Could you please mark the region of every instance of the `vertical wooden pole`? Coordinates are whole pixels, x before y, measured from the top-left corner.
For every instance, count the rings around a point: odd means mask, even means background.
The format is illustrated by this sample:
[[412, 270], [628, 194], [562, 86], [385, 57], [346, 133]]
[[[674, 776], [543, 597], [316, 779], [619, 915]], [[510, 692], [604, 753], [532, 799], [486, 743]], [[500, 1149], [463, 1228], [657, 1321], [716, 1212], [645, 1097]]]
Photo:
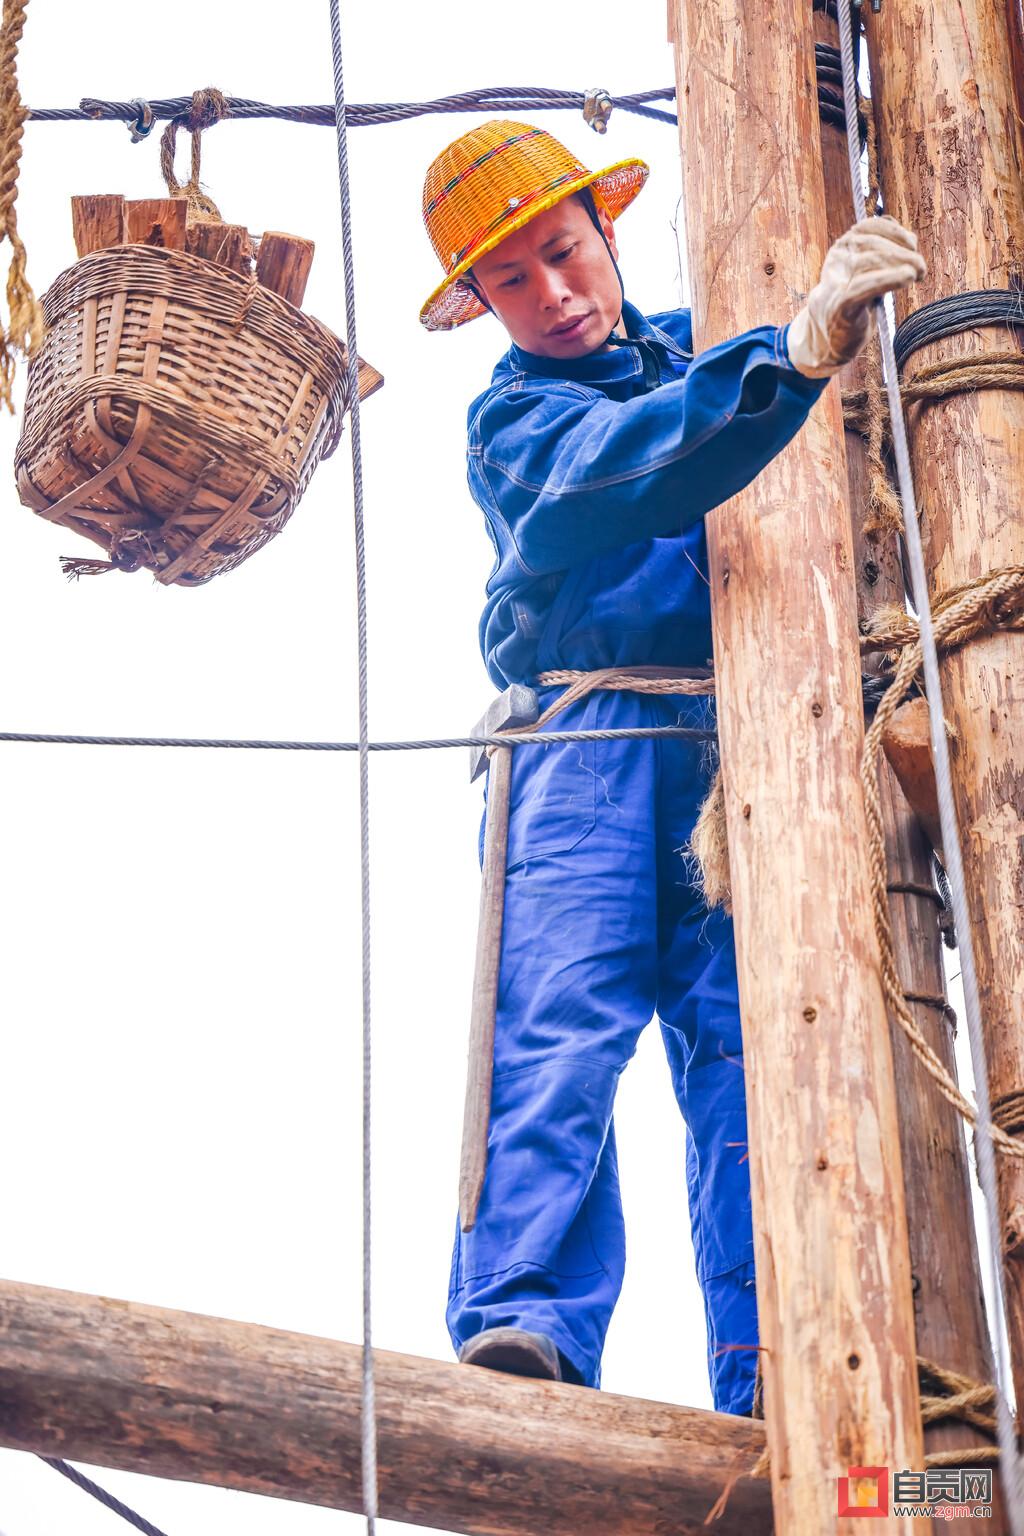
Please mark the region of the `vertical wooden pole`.
[[[746, 490], [708, 518], [719, 706], [745, 1047], [759, 1307], [776, 1530], [795, 1536], [861, 1529], [837, 1513], [837, 1476], [852, 1466], [908, 1467], [921, 1465], [910, 1273], [891, 1057], [869, 908], [865, 824], [858, 778], [862, 720], [853, 564], [839, 395], [832, 385], [797, 438]], [[669, 0], [675, 41], [689, 260], [696, 340], [702, 348], [765, 322], [790, 320], [820, 271], [828, 244], [817, 104], [813, 89], [813, 30], [808, 0], [778, 0], [768, 8], [754, 0]], [[884, 1516], [873, 1529], [895, 1532], [900, 1522]]]
[[[1024, 126], [1016, 113], [1005, 0], [936, 0], [924, 7], [886, 0], [879, 15], [867, 14], [873, 92], [882, 139], [881, 179], [886, 209], [916, 231], [930, 273], [910, 297], [897, 297], [897, 319], [930, 301], [973, 289], [1024, 287]], [[1024, 1091], [1024, 634], [1001, 632], [977, 640], [943, 661], [942, 677], [971, 914], [994, 1111]], [[1024, 394], [987, 388], [909, 410], [908, 427], [930, 579], [936, 593], [1001, 567], [1024, 565]], [[1024, 1404], [1024, 1162], [999, 1155], [1001, 1244], [1006, 1259], [1008, 1320], [1017, 1401]], [[961, 332], [913, 353], [903, 370], [905, 379], [927, 365], [995, 348], [1024, 355], [1024, 332], [1000, 326]], [[1005, 1128], [1024, 1133], [1020, 1114]]]
[[1021, 0], [1006, 0], [1008, 31], [1011, 57], [1010, 62], [1011, 77], [1015, 88], [1016, 104], [1015, 108], [1018, 122], [1024, 125], [1024, 5]]
[[[983, 1301], [978, 1250], [974, 1235], [969, 1172], [963, 1122], [918, 1063], [901, 1028], [890, 1021], [912, 1272], [917, 1355], [983, 1384], [993, 1380], [993, 1364]], [[883, 761], [879, 770], [896, 965], [907, 992], [936, 1000], [936, 1005], [910, 1003], [915, 1022], [952, 1075], [956, 1075], [953, 1022], [938, 1004], [946, 990], [929, 844], [889, 765]], [[859, 613], [862, 620], [885, 605], [903, 605], [906, 593], [895, 534], [865, 535], [864, 527], [869, 498], [869, 472], [866, 443], [858, 431], [849, 428], [845, 435]], [[847, 139], [841, 126], [821, 122], [822, 150], [829, 241], [834, 240], [854, 222]], [[925, 1451], [937, 1452], [990, 1443], [982, 1431], [953, 1418], [924, 1426]], [[814, 41], [839, 48], [837, 20], [822, 10], [814, 13]], [[841, 391], [863, 388], [866, 359], [864, 353], [838, 376]], [[989, 1536], [1004, 1536], [1002, 1511], [989, 1525]], [[869, 656], [862, 665], [869, 672], [879, 663]]]

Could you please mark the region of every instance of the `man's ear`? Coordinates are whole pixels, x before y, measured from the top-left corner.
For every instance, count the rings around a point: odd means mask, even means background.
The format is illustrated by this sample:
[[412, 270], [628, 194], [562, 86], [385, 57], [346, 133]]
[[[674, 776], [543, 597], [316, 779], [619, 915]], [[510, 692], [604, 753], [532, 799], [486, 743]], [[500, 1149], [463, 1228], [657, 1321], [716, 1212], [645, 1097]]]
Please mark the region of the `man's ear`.
[[603, 206], [598, 206], [597, 215], [603, 232], [615, 261], [620, 259], [615, 236], [614, 223], [610, 215]]

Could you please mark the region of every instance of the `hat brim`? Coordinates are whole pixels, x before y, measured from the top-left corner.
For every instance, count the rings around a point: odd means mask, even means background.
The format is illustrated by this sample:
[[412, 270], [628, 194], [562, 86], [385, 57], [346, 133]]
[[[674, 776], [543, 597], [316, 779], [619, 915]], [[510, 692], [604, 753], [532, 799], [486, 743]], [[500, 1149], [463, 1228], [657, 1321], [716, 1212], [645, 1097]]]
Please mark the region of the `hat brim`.
[[529, 204], [520, 215], [503, 224], [500, 229], [478, 244], [444, 279], [429, 297], [420, 312], [420, 321], [429, 330], [451, 330], [488, 312], [470, 288], [458, 280], [482, 257], [494, 249], [511, 234], [522, 228], [534, 218], [581, 190], [592, 187], [613, 221], [628, 207], [643, 187], [649, 174], [649, 167], [640, 159], [629, 159], [597, 172], [587, 173]]

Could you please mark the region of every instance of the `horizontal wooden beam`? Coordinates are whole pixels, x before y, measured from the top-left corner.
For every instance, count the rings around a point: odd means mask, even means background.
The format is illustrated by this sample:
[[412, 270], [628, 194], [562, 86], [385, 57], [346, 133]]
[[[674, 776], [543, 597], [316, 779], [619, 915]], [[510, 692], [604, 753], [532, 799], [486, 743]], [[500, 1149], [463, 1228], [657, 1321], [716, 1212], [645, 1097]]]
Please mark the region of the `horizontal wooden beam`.
[[[360, 1348], [282, 1330], [0, 1280], [0, 1446], [86, 1463], [215, 1485], [351, 1511], [360, 1510]], [[745, 1475], [765, 1445], [760, 1422], [554, 1384], [525, 1381], [470, 1367], [377, 1350], [381, 1514], [389, 1519], [485, 1536], [695, 1536], [725, 1485], [737, 1476], [715, 1536], [766, 1536], [772, 1531], [768, 1482]]]

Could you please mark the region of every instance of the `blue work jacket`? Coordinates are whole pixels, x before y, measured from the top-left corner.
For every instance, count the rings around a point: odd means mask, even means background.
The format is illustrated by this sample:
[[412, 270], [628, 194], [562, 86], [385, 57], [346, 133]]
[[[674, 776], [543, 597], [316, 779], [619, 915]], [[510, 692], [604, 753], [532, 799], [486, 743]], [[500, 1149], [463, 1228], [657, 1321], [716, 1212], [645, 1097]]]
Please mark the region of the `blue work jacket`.
[[629, 342], [573, 360], [555, 360], [511, 347], [469, 410], [468, 474], [471, 493], [483, 512], [496, 555], [480, 627], [482, 653], [495, 686], [531, 681], [539, 671], [562, 667], [590, 669], [615, 665], [702, 665], [711, 658], [710, 604], [703, 516], [747, 485], [796, 433], [826, 383], [798, 374], [788, 359], [785, 327], [763, 326], [693, 356], [689, 309], [645, 317], [627, 302], [622, 313]]

